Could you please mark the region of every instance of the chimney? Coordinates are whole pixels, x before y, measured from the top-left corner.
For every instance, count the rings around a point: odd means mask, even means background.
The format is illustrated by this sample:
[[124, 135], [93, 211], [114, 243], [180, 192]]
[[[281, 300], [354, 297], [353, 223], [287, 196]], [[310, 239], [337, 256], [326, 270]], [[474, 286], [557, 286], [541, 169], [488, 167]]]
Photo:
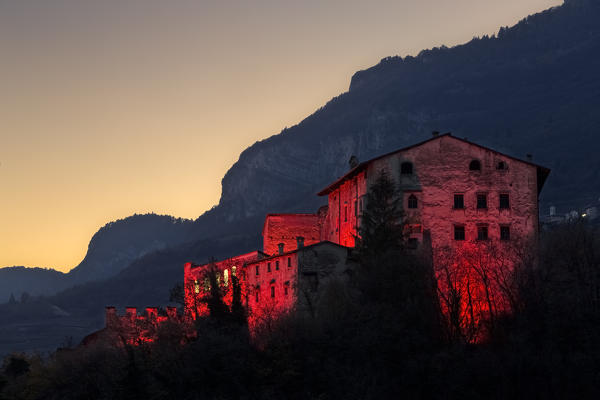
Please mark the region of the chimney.
[[434, 137], [438, 137], [440, 132], [438, 131], [432, 131], [432, 136]]
[[528, 161], [532, 161], [533, 156], [531, 155], [533, 154], [526, 154], [526, 157]]
[[278, 246], [278, 252], [280, 255], [284, 253], [284, 243], [279, 243]]
[[349, 160], [349, 165], [351, 170], [359, 165], [359, 161], [357, 157], [354, 155], [352, 155]]
[[297, 242], [297, 248], [300, 249], [304, 247], [304, 237], [300, 236], [299, 236], [296, 238]]

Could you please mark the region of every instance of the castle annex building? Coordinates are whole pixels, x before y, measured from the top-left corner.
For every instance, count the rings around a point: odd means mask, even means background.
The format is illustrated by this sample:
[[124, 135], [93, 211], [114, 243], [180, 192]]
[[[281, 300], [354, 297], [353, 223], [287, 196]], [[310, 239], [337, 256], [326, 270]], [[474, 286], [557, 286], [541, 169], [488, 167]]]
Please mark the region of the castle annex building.
[[[271, 316], [296, 307], [310, 307], [311, 297], [318, 296], [318, 288], [334, 277], [344, 277], [346, 272], [353, 267], [351, 254], [361, 221], [361, 215], [366, 205], [366, 196], [370, 186], [384, 170], [394, 182], [400, 194], [405, 218], [405, 232], [410, 248], [431, 250], [434, 264], [448, 263], [448, 254], [462, 254], [472, 246], [504, 248], [517, 240], [536, 240], [538, 235], [538, 196], [550, 171], [546, 168], [447, 134], [435, 135], [429, 140], [359, 163], [353, 156], [350, 171], [317, 193], [327, 199], [327, 204], [313, 214], [267, 214], [263, 228], [263, 249], [213, 263], [218, 270], [219, 282], [226, 291], [225, 301], [231, 301], [231, 294], [227, 291], [233, 276], [239, 279], [249, 314], [249, 322], [256, 323], [267, 314]], [[197, 265], [186, 263], [184, 270], [186, 316], [193, 319], [207, 312], [206, 304], [198, 300], [208, 289], [206, 273], [211, 264]], [[454, 269], [464, 269], [464, 261], [454, 260]]]

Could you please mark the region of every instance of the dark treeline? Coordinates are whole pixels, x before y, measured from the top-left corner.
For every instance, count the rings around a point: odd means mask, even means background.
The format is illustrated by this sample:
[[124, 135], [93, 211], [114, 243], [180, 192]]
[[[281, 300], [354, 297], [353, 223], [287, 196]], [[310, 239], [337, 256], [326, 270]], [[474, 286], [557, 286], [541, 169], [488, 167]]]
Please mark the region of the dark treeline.
[[[251, 341], [242, 319], [228, 316], [228, 310], [218, 305], [218, 292], [211, 293], [213, 315], [197, 321], [197, 339], [184, 345], [180, 344], [181, 333], [177, 325], [163, 325], [154, 345], [112, 347], [99, 345], [60, 350], [48, 357], [13, 354], [5, 359], [0, 374], [0, 399], [282, 399], [336, 399], [425, 398], [471, 399], [540, 398], [596, 398], [600, 385], [600, 238], [597, 229], [582, 221], [552, 229], [542, 234], [539, 264], [519, 273], [518, 307], [511, 314], [498, 318], [486, 341], [476, 344], [450, 336], [439, 313], [430, 264], [404, 250], [396, 226], [385, 223], [399, 214], [393, 201], [370, 199], [357, 250], [358, 267], [349, 284], [327, 286], [312, 316], [291, 313], [258, 331], [256, 340]], [[383, 187], [378, 196], [390, 196]]]

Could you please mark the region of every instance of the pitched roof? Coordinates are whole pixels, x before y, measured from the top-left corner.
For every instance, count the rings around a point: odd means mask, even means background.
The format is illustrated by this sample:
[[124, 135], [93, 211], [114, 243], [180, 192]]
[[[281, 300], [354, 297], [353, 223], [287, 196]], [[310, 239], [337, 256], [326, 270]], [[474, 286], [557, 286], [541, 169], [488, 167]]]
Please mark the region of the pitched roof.
[[329, 241], [321, 241], [316, 243], [282, 253], [283, 254], [276, 254], [272, 255], [256, 260], [248, 262], [247, 265], [249, 265], [266, 261], [279, 257], [285, 256], [301, 251], [307, 250], [318, 246], [327, 245], [331, 245], [342, 248], [347, 249], [351, 249], [351, 248]]
[[537, 168], [538, 192], [540, 192], [550, 172], [550, 169], [500, 152], [490, 148], [454, 136], [453, 137], [450, 132], [434, 137], [429, 139], [379, 156], [361, 163], [349, 171], [344, 175], [317, 193], [321, 196], [327, 195], [333, 191], [345, 181], [355, 176], [359, 173], [366, 169], [369, 164], [377, 160], [400, 153], [425, 144], [432, 141], [439, 140], [444, 137], [450, 137], [454, 139], [480, 148], [503, 156], [516, 161], [533, 166]]

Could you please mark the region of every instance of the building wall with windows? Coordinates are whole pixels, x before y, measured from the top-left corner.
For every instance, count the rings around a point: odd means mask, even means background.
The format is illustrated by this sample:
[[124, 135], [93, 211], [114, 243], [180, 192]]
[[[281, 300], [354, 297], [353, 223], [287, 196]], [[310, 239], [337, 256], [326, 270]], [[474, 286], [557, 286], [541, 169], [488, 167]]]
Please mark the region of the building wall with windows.
[[[232, 302], [232, 276], [241, 282], [243, 300], [248, 307], [251, 325], [297, 307], [313, 313], [318, 310], [320, 290], [329, 283], [346, 279], [352, 264], [350, 251], [354, 247], [362, 213], [365, 208], [368, 189], [383, 170], [394, 181], [398, 189], [404, 213], [405, 233], [410, 247], [430, 250], [442, 299], [449, 290], [457, 290], [470, 295], [470, 304], [476, 304], [478, 315], [460, 316], [474, 325], [492, 306], [484, 304], [484, 295], [489, 301], [490, 292], [477, 281], [485, 273], [496, 274], [495, 269], [510, 268], [519, 245], [535, 245], [538, 234], [538, 195], [550, 170], [546, 168], [502, 154], [491, 149], [445, 134], [359, 164], [353, 156], [350, 171], [317, 194], [327, 197], [328, 204], [314, 214], [267, 214], [263, 230], [263, 251], [258, 251], [203, 265], [184, 264], [185, 320], [194, 319], [209, 312], [203, 300], [210, 288], [206, 272], [215, 268], [226, 305]], [[496, 296], [500, 288], [493, 288], [491, 295]], [[452, 275], [452, 282], [443, 281]], [[460, 313], [468, 309], [463, 304]]]
[[456, 241], [493, 240], [509, 240], [513, 238], [536, 237], [538, 232], [538, 194], [549, 171], [534, 164], [507, 156], [495, 151], [446, 134], [416, 145], [374, 159], [359, 165], [318, 194], [328, 196], [330, 224], [332, 228], [327, 239], [343, 245], [353, 246], [352, 238], [356, 235], [360, 220], [360, 207], [364, 205], [364, 197], [368, 188], [383, 170], [396, 184], [400, 194], [409, 237], [422, 242], [424, 232], [430, 237], [432, 248], [456, 245]]

